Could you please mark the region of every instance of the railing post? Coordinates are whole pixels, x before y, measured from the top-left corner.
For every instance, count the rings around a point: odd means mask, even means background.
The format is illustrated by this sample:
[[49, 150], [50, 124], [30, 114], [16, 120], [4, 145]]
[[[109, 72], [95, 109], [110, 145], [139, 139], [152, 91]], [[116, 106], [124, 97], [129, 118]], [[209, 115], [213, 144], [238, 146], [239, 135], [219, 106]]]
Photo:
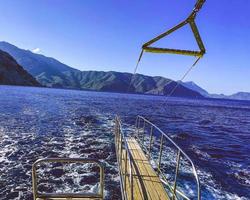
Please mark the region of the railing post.
[[142, 144], [144, 147], [144, 139], [145, 131], [145, 127], [146, 121], [144, 120], [143, 128], [142, 137]]
[[133, 175], [132, 164], [130, 160], [130, 188], [131, 196], [131, 200], [134, 200], [133, 193], [133, 188], [134, 190], [133, 185]]
[[118, 155], [119, 152], [118, 153], [119, 150], [119, 140], [120, 136], [119, 132], [120, 134], [119, 130], [120, 132], [118, 120], [116, 116], [115, 120], [115, 124], [116, 122], [115, 127], [115, 136], [116, 150], [117, 156], [119, 156], [119, 153]]
[[117, 132], [117, 156], [118, 156], [117, 160], [119, 163], [119, 156], [120, 142], [120, 137], [121, 137], [120, 133], [120, 129], [118, 127]]
[[138, 117], [138, 121], [137, 125], [136, 129], [137, 127], [137, 136], [139, 139], [139, 135], [140, 123], [140, 117]]
[[120, 140], [120, 162], [122, 165], [122, 141], [123, 143], [122, 138], [122, 134], [119, 135], [121, 135]]
[[125, 169], [124, 178], [125, 176], [124, 183], [124, 189], [126, 192], [126, 184], [127, 170], [127, 151], [125, 151]]
[[104, 170], [102, 166], [100, 166], [100, 194], [102, 198], [103, 200], [104, 198]]
[[138, 115], [136, 118], [135, 124], [135, 128], [137, 128], [138, 124]]
[[160, 150], [158, 164], [158, 170], [160, 171], [161, 160], [162, 156], [163, 144], [163, 138], [164, 138], [162, 133], [161, 137], [160, 146]]
[[[160, 175], [164, 181], [169, 187], [173, 195], [170, 199], [178, 199], [178, 197], [182, 197], [185, 199], [189, 199], [186, 195], [177, 189], [178, 185], [177, 183], [179, 171], [180, 166], [182, 161], [181, 159], [182, 155], [185, 159], [191, 163], [193, 170], [193, 174], [195, 177], [197, 184], [197, 199], [200, 200], [201, 198], [200, 186], [199, 179], [197, 173], [197, 172], [192, 161], [186, 153], [166, 134], [156, 126], [152, 123], [143, 117], [139, 116], [137, 116], [136, 123], [136, 129], [138, 129], [134, 132], [137, 133], [137, 139], [139, 139], [139, 142], [149, 155], [148, 157], [153, 160], [156, 165], [158, 165], [158, 171]], [[161, 163], [163, 151], [163, 146], [166, 142], [165, 139], [169, 142], [177, 149], [177, 153], [176, 162], [177, 162], [175, 172], [174, 183], [173, 188], [161, 170]], [[160, 139], [159, 154], [158, 159], [150, 158], [152, 154], [151, 152], [154, 150], [154, 143], [156, 142], [153, 133], [154, 135], [155, 128], [158, 132], [159, 130], [159, 136], [161, 133]], [[150, 126], [149, 145], [144, 148], [144, 138], [146, 126]], [[133, 182], [132, 166], [130, 162], [127, 164], [130, 165], [130, 175], [128, 181], [130, 181], [131, 185], [131, 187]], [[131, 199], [133, 199], [132, 194], [133, 196], [133, 191], [132, 193], [133, 187], [132, 187], [131, 188]], [[140, 125], [142, 120], [145, 123], [142, 125]], [[158, 139], [158, 135], [157, 133], [157, 137]]]
[[36, 167], [33, 163], [32, 168], [32, 184], [33, 188], [32, 186], [33, 190], [33, 199], [36, 200], [37, 196], [37, 176], [36, 171]]
[[149, 157], [151, 152], [151, 148], [153, 137], [153, 126], [151, 126], [150, 133], [150, 140], [148, 152], [149, 152]]
[[201, 199], [200, 186], [198, 182], [198, 187], [197, 185], [198, 189], [197, 193], [199, 194], [197, 194], [198, 198], [198, 200], [202, 200]]
[[119, 144], [119, 137], [120, 139], [119, 130], [119, 126], [117, 121], [117, 124], [116, 129], [117, 127], [116, 132], [117, 130], [116, 135], [117, 133], [116, 137], [117, 151], [118, 154]]
[[174, 188], [173, 190], [174, 194], [173, 195], [173, 199], [175, 199], [176, 193], [176, 184], [179, 170], [180, 158], [180, 152], [181, 154], [180, 150], [178, 150], [177, 161], [176, 169], [175, 173]]

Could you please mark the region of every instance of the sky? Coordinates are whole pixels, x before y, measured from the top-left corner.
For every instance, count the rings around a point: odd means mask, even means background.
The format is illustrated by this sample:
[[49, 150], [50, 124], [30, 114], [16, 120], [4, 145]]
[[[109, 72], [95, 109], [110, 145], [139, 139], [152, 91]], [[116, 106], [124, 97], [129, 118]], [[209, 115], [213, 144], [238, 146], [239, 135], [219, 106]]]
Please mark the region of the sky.
[[[28, 49], [47, 56], [53, 57], [70, 66], [82, 70], [92, 70], [133, 72], [141, 49], [142, 44], [175, 25], [187, 17], [192, 10], [196, 0], [133, 0], [129, 1], [121, 0], [24, 0], [0, 0], [0, 41], [6, 41], [24, 49]], [[205, 45], [207, 52], [184, 81], [193, 81], [211, 93], [219, 93], [230, 94], [240, 91], [250, 92], [250, 0], [207, 0], [202, 9], [197, 16], [196, 22]], [[148, 75], [167, 77], [178, 81], [194, 61], [195, 57], [177, 55], [145, 53], [140, 64], [137, 72]], [[187, 26], [155, 44], [160, 47], [193, 49], [198, 49], [189, 27]]]

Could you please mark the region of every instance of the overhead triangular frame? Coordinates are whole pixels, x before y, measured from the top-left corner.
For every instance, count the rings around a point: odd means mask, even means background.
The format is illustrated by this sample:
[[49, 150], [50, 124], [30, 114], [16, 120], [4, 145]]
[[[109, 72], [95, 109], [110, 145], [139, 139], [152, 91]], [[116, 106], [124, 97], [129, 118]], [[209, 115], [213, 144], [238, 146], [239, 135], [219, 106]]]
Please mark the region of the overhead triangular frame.
[[[206, 51], [195, 22], [195, 18], [197, 13], [201, 8], [205, 0], [198, 0], [193, 11], [188, 18], [172, 28], [154, 38], [142, 45], [142, 50], [146, 52], [157, 53], [166, 53], [177, 54], [193, 56], [201, 57], [204, 55]], [[166, 48], [152, 47], [151, 45], [170, 34], [186, 25], [189, 24], [190, 26], [196, 41], [199, 48], [199, 51], [192, 50], [188, 50], [174, 49]]]

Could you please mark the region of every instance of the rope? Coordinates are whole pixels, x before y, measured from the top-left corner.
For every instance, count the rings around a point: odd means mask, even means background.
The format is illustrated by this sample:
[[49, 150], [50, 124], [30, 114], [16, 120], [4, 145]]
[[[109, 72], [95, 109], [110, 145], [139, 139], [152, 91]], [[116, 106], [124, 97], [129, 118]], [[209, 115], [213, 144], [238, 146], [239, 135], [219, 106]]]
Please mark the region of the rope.
[[[180, 81], [181, 83], [191, 71], [198, 62], [199, 61], [201, 57], [198, 57], [195, 61], [188, 69], [184, 74], [181, 79], [180, 79], [177, 81], [175, 86], [167, 96], [167, 98], [171, 96], [178, 87], [180, 85]], [[127, 92], [129, 92], [129, 90], [132, 84], [134, 77], [136, 73], [141, 59], [143, 54], [143, 49], [140, 54], [139, 58], [135, 67], [134, 72], [132, 76], [128, 87]], [[165, 87], [175, 81], [172, 80], [168, 82], [164, 87]]]
[[[166, 97], [166, 98], [161, 105], [162, 105], [167, 102], [167, 101], [172, 95], [178, 87], [183, 80], [184, 80], [194, 67], [200, 59], [202, 57], [198, 57], [198, 59], [196, 59], [194, 63], [189, 67], [180, 80], [177, 81], [175, 86], [171, 91]], [[167, 85], [166, 83], [165, 87], [169, 84], [175, 81], [172, 81], [174, 80], [170, 81]], [[166, 107], [165, 106], [161, 106], [159, 107], [163, 107], [164, 110], [166, 110]], [[152, 118], [152, 117], [153, 116], [149, 117]]]
[[[180, 82], [182, 82], [191, 71], [200, 59], [200, 58], [199, 56], [196, 60], [188, 69], [184, 74], [181, 79], [177, 81], [175, 86], [167, 96], [167, 98], [171, 96], [180, 84]], [[175, 81], [170, 81], [169, 83], [164, 86], [166, 86], [171, 83]]]
[[[166, 102], [172, 95], [178, 87], [180, 84], [187, 76], [195, 66], [197, 64], [201, 57], [198, 57], [195, 61], [187, 70], [184, 74], [179, 81], [177, 81], [175, 86], [166, 97], [165, 101], [162, 104]], [[135, 67], [134, 72], [131, 78], [128, 88], [127, 92], [129, 92], [129, 90], [132, 84], [132, 82], [136, 73], [140, 62], [143, 54], [143, 49], [140, 54], [139, 58]], [[168, 82], [164, 87], [165, 87], [175, 81], [172, 80]], [[150, 119], [152, 117], [151, 115]], [[164, 108], [165, 110], [165, 107]]]
[[[164, 105], [162, 104], [165, 104], [169, 98], [170, 97], [171, 97], [180, 84], [187, 76], [198, 62], [199, 61], [201, 57], [198, 57], [195, 61], [187, 70], [184, 74], [178, 82], [177, 80], [175, 87], [171, 90], [169, 94], [167, 94], [166, 98], [161, 105], [163, 106], [164, 110], [166, 109]], [[142, 50], [137, 61], [134, 71], [133, 75], [131, 77], [127, 91], [127, 93], [128, 93], [130, 89], [135, 76], [138, 69], [138, 67], [140, 63], [143, 53], [144, 52], [143, 49]], [[175, 81], [172, 80], [168, 82], [164, 87], [165, 87]], [[153, 116], [149, 117], [152, 118], [152, 117]]]
[[[187, 70], [181, 78], [181, 79], [177, 81], [175, 86], [166, 97], [164, 101], [161, 103], [159, 107], [161, 108], [161, 106], [164, 110], [165, 112], [166, 108], [166, 107], [162, 105], [166, 103], [170, 96], [171, 97], [172, 95], [178, 87], [183, 80], [184, 80], [194, 67], [200, 59], [202, 57], [198, 57], [195, 61]], [[163, 87], [165, 87], [171, 83], [175, 81], [172, 80]], [[153, 116], [152, 114], [149, 118], [149, 120], [151, 120]]]
[[128, 85], [127, 94], [129, 91], [131, 86], [136, 73], [141, 59], [143, 54], [143, 50], [142, 50], [139, 56], [136, 66], [134, 70], [134, 72], [130, 80], [129, 87]]

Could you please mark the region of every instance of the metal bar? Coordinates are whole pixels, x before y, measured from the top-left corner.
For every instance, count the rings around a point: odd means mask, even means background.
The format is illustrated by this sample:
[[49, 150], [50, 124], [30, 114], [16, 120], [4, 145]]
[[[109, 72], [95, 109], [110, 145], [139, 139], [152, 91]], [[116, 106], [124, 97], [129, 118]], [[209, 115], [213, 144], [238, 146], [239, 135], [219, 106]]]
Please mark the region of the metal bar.
[[133, 183], [133, 175], [132, 164], [130, 160], [130, 186], [131, 196], [131, 200], [134, 200], [133, 189], [134, 189], [133, 186], [134, 188]]
[[180, 149], [178, 152], [177, 158], [177, 162], [175, 174], [174, 187], [173, 191], [174, 193], [173, 197], [176, 196], [176, 184], [179, 170], [180, 160]]
[[[63, 198], [67, 199], [72, 198], [88, 198], [97, 199], [95, 198], [103, 199], [104, 197], [104, 192], [103, 194], [104, 188], [104, 168], [102, 164], [98, 161], [93, 159], [73, 158], [43, 158], [45, 159], [40, 159], [34, 162], [32, 166], [32, 176], [33, 194], [34, 200], [38, 198], [46, 198], [44, 199], [51, 198]], [[100, 169], [100, 188], [99, 193], [95, 194], [83, 193], [38, 193], [37, 188], [37, 175], [36, 170], [37, 166], [41, 163], [53, 163], [51, 162], [70, 163], [95, 163]]]
[[33, 199], [36, 200], [37, 196], [37, 182], [36, 167], [34, 163], [32, 166], [32, 181], [33, 195]]
[[[133, 183], [134, 185], [133, 181], [132, 166], [131, 158], [132, 159], [131, 153], [128, 147], [127, 141], [125, 137], [121, 127], [121, 123], [118, 117], [116, 117], [117, 119], [116, 123], [120, 124], [119, 125], [118, 128], [119, 126], [120, 133], [122, 137], [123, 145], [124, 148], [123, 148], [127, 153], [127, 159], [128, 159], [127, 163], [129, 163], [130, 169], [129, 179], [131, 188], [130, 187], [131, 192], [130, 190], [131, 195], [131, 199], [134, 199], [133, 194], [134, 196], [133, 191], [134, 188]], [[128, 195], [124, 189], [124, 180], [121, 163], [118, 163], [120, 167], [119, 166], [120, 181], [121, 185], [121, 189], [122, 195], [124, 200], [126, 200], [128, 199]], [[120, 150], [120, 148], [118, 151], [119, 154]], [[119, 158], [118, 160], [120, 160]], [[139, 118], [138, 119], [139, 121]]]
[[143, 44], [142, 48], [144, 51], [145, 47], [147, 47], [152, 44], [164, 37], [170, 34], [180, 28], [187, 24], [188, 23], [185, 19], [185, 21], [183, 21], [172, 28], [161, 34], [152, 39], [144, 44]]
[[117, 162], [119, 162], [119, 144], [120, 146], [119, 139], [120, 141], [119, 128], [117, 131], [117, 143], [115, 144], [117, 144], [116, 148], [117, 154]]
[[[146, 52], [157, 53], [167, 53], [183, 55], [194, 56], [202, 57], [205, 53], [205, 48], [204, 46], [197, 27], [195, 23], [195, 19], [197, 14], [202, 7], [205, 2], [205, 0], [197, 0], [197, 1], [193, 10], [191, 14], [183, 21], [172, 28], [163, 33], [159, 35], [142, 45], [142, 50]], [[182, 50], [178, 49], [162, 48], [155, 47], [149, 46], [161, 39], [167, 36], [177, 30], [189, 23], [190, 25], [196, 41], [199, 47], [200, 51]]]
[[152, 143], [153, 137], [153, 126], [151, 126], [150, 133], [150, 140], [148, 153], [150, 157]]
[[197, 0], [197, 1], [194, 8], [192, 12], [189, 16], [188, 18], [195, 18], [197, 14], [202, 7], [205, 2], [205, 0]]
[[124, 177], [125, 175], [124, 184], [124, 188], [126, 192], [126, 184], [127, 170], [127, 158], [128, 154], [127, 156], [127, 151], [125, 151], [125, 173]]
[[195, 172], [196, 170], [192, 161], [189, 157], [176, 143], [167, 135], [158, 127], [154, 124], [143, 117], [141, 116], [139, 116], [140, 118], [144, 120], [149, 124], [153, 126], [155, 130], [156, 129], [158, 132], [159, 130], [159, 133], [164, 135], [164, 136], [169, 142], [173, 144], [175, 148], [181, 151], [182, 155], [184, 155], [185, 158], [189, 161], [192, 166], [192, 167], [194, 170]]
[[[118, 147], [119, 149], [118, 143], [119, 139], [118, 132], [118, 126], [120, 130], [120, 125], [118, 116], [116, 116], [115, 119], [116, 126], [117, 128], [117, 133], [116, 131], [117, 137], [117, 142], [115, 146], [116, 152], [117, 161], [118, 165], [118, 169], [120, 178], [121, 191], [122, 197], [123, 200], [127, 200], [128, 199], [126, 195], [128, 195], [124, 193], [123, 179], [122, 172], [122, 168], [119, 162], [119, 151]], [[121, 131], [120, 133], [122, 133]]]
[[33, 163], [34, 167], [36, 168], [38, 164], [46, 162], [49, 163], [55, 162], [68, 163], [94, 163], [101, 167], [103, 167], [101, 162], [95, 159], [91, 159], [79, 158], [42, 158], [44, 159], [39, 159]]
[[205, 50], [206, 51], [200, 35], [198, 29], [194, 20], [193, 18], [189, 23], [193, 33], [195, 37], [195, 38], [200, 50], [201, 50], [202, 55], [205, 54]]
[[145, 131], [145, 127], [146, 123], [145, 120], [143, 126], [142, 139], [142, 144], [144, 147], [144, 141]]
[[[172, 139], [160, 129], [154, 124], [143, 117], [142, 116], [138, 116], [136, 117], [144, 121], [156, 130], [169, 142], [173, 145], [173, 147], [177, 149], [181, 156], [182, 155], [191, 165], [192, 171], [196, 182], [197, 190], [197, 199], [199, 200], [201, 199], [200, 184], [200, 183], [196, 168], [195, 167], [192, 160], [189, 157]], [[165, 182], [169, 182], [168, 181], [167, 179], [161, 170], [161, 169], [158, 168], [158, 170]], [[180, 192], [181, 191], [176, 190], [178, 194], [182, 196], [182, 197], [187, 199], [187, 197]], [[152, 160], [157, 164], [161, 163], [159, 161], [159, 160]], [[168, 186], [172, 192], [173, 194], [173, 188], [169, 186], [171, 185], [168, 183]], [[152, 145], [154, 144], [150, 144]], [[152, 150], [152, 146], [151, 147]]]
[[[176, 193], [182, 197], [184, 198], [182, 199], [189, 200], [190, 200], [190, 198], [186, 196], [183, 192], [177, 189], [176, 188]], [[174, 191], [173, 193], [173, 187], [169, 184], [170, 183], [166, 180], [161, 179], [162, 182], [166, 185], [167, 185], [167, 186], [170, 190], [172, 193], [173, 195]], [[176, 196], [177, 198], [177, 195]]]
[[115, 124], [116, 130], [115, 129], [116, 142], [115, 140], [116, 144], [116, 152], [118, 156], [119, 142], [119, 125], [117, 121], [117, 117], [115, 120], [116, 126]]
[[158, 162], [158, 171], [160, 169], [161, 161], [162, 154], [163, 144], [163, 133], [161, 136], [160, 146], [160, 150]]
[[202, 51], [198, 51], [184, 50], [174, 49], [166, 48], [150, 47], [145, 47], [144, 50], [145, 52], [158, 53], [167, 53], [176, 54], [183, 55], [192, 56], [196, 56], [201, 57], [204, 53]]
[[104, 171], [103, 167], [100, 167], [100, 195], [102, 198], [103, 200], [104, 198]]
[[122, 139], [122, 135], [121, 133], [120, 142], [120, 162], [122, 165], [122, 141], [123, 143]]
[[58, 199], [62, 200], [65, 199], [63, 200], [76, 199], [95, 199], [93, 200], [99, 199], [103, 199], [100, 195], [89, 193], [81, 194], [83, 193], [73, 193], [75, 194], [69, 193], [43, 193], [38, 195], [37, 200], [58, 200]]
[[[122, 137], [122, 143], [123, 143], [121, 147], [125, 150], [126, 155], [125, 160], [127, 159], [127, 161], [125, 161], [125, 165], [130, 167], [128, 171], [128, 167], [126, 171], [130, 173], [129, 174], [125, 173], [125, 176], [121, 172], [121, 168], [119, 168], [119, 172], [121, 176], [121, 184], [123, 199], [125, 200], [132, 199], [134, 200], [134, 186], [133, 165], [132, 160], [131, 162], [132, 157], [131, 153], [128, 147], [127, 141], [122, 130], [121, 123], [119, 119], [115, 122], [119, 124], [119, 126], [117, 126], [119, 130], [119, 137], [118, 141], [120, 142], [121, 135]], [[161, 165], [161, 158], [163, 151], [163, 145], [165, 145], [164, 139], [166, 139], [177, 149], [180, 156], [184, 156], [191, 165], [192, 167], [194, 176], [197, 184], [198, 200], [200, 200], [200, 188], [198, 176], [195, 168], [192, 161], [178, 145], [167, 135], [163, 132], [156, 126], [146, 119], [140, 116], [138, 116], [138, 122], [137, 124], [143, 120], [145, 124], [145, 127], [149, 125], [151, 126], [150, 135], [151, 137], [151, 129], [152, 131], [152, 140], [150, 146], [151, 150], [150, 151], [151, 153], [154, 144], [153, 141], [153, 133], [155, 128], [161, 135], [161, 146], [159, 158], [160, 163]], [[175, 187], [175, 191], [174, 193], [174, 188], [169, 185], [170, 190], [172, 194], [176, 194], [173, 196], [177, 198], [176, 193], [179, 197], [179, 195], [185, 199], [188, 199], [187, 196], [180, 191], [179, 192], [176, 186]], [[126, 190], [124, 190], [125, 185], [124, 187], [126, 181], [129, 181], [131, 186], [130, 190], [131, 196], [128, 196], [128, 194], [126, 194]], [[159, 169], [160, 175], [164, 180], [165, 182], [169, 182], [168, 181], [161, 170], [162, 169]], [[177, 156], [177, 160], [178, 166], [182, 160]], [[178, 167], [176, 178], [176, 183], [177, 181], [179, 170], [179, 165]], [[128, 180], [126, 180], [126, 176], [128, 176]], [[125, 153], [124, 155], [121, 157], [124, 157]], [[117, 152], [120, 152], [120, 148], [119, 151]], [[160, 167], [159, 165], [158, 168]], [[145, 132], [145, 128], [144, 129]]]
[[198, 183], [198, 190], [197, 192], [198, 200], [202, 199], [201, 198], [201, 196], [200, 187]]
[[137, 136], [139, 139], [139, 135], [140, 123], [140, 118], [138, 118], [138, 122], [137, 131]]
[[117, 154], [117, 150], [118, 146], [117, 148], [118, 144], [118, 137], [119, 139], [118, 130], [118, 126], [117, 119], [115, 119], [115, 124], [116, 122], [115, 127], [115, 144], [116, 146], [115, 150], [116, 148], [116, 152]]
[[138, 124], [138, 119], [140, 118], [136, 117], [135, 128], [137, 128]]

